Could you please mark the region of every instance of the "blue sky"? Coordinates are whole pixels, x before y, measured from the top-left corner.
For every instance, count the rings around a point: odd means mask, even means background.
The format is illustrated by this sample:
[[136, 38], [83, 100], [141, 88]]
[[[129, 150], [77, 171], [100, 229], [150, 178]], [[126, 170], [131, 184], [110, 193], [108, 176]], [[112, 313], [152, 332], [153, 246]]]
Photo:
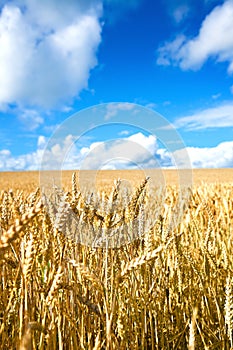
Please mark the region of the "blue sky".
[[[57, 140], [58, 145], [53, 145], [53, 156], [57, 157], [69, 145], [69, 162], [63, 162], [63, 168], [79, 168], [89, 153], [89, 167], [94, 166], [99, 153], [93, 150], [97, 145], [105, 160], [100, 157], [98, 164], [100, 168], [142, 167], [153, 166], [146, 153], [149, 151], [161, 167], [173, 167], [171, 150], [155, 132], [150, 134], [145, 129], [135, 127], [130, 115], [131, 126], [119, 125], [100, 126], [90, 131], [91, 126], [96, 123], [97, 115], [93, 112], [92, 120], [87, 118], [88, 113], [86, 109], [98, 105], [115, 102], [114, 107], [108, 106], [105, 112], [114, 108], [113, 119], [124, 112], [126, 120], [133, 110], [131, 103], [155, 111], [151, 122], [150, 131], [156, 123], [156, 111], [162, 116], [177, 130], [189, 156], [191, 167], [233, 167], [233, 0], [220, 1], [210, 0], [107, 0], [42, 0], [18, 0], [0, 1], [0, 171], [39, 169], [43, 153], [57, 127], [66, 125], [67, 118], [80, 111], [75, 120], [86, 127], [82, 128], [83, 136], [79, 139], [78, 130], [69, 129], [62, 140]], [[122, 159], [122, 149], [130, 147], [130, 141], [135, 153], [140, 152], [140, 147], [145, 148], [145, 156], [131, 155], [124, 161], [117, 159], [117, 151]], [[119, 140], [123, 140], [122, 148], [118, 148]], [[89, 127], [85, 121], [86, 117], [89, 121]]]

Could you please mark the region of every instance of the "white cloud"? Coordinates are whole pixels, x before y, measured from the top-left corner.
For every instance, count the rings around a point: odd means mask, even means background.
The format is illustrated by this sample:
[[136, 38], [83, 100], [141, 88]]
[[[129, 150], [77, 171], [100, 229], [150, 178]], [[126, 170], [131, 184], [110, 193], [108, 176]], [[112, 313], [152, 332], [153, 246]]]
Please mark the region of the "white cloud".
[[43, 152], [43, 148], [41, 144], [40, 144], [42, 140], [41, 138], [40, 142], [38, 140], [38, 148], [36, 151], [26, 154], [18, 156], [13, 156], [9, 150], [4, 150], [0, 151], [0, 171], [31, 170], [35, 170], [39, 169], [39, 165], [42, 158]]
[[[191, 166], [193, 168], [218, 168], [233, 167], [233, 141], [228, 142], [223, 142], [214, 147], [189, 147], [175, 151], [174, 154], [169, 153], [166, 149], [158, 149], [157, 153], [160, 157], [160, 163], [162, 167], [169, 168], [177, 168], [175, 167], [183, 168], [187, 168], [187, 153], [190, 160]], [[176, 159], [178, 164], [175, 164], [175, 159]]]
[[73, 152], [74, 154], [76, 136], [70, 134], [65, 137], [65, 138], [60, 140], [52, 139], [52, 143], [48, 142], [48, 144], [47, 144], [44, 152], [42, 161], [40, 165], [40, 168], [44, 170], [56, 169], [60, 169], [62, 166], [65, 170], [65, 163], [68, 160], [69, 163], [73, 161]]
[[[166, 148], [158, 148], [156, 138], [152, 136], [146, 136], [139, 133], [133, 135], [134, 138], [118, 139], [113, 142], [97, 142], [93, 143], [88, 147], [78, 150], [74, 144], [67, 154], [63, 164], [63, 169], [76, 169], [80, 167], [83, 169], [110, 169], [141, 168], [153, 168], [157, 167], [172, 168], [187, 168], [187, 155], [190, 160], [190, 165], [194, 168], [210, 168], [233, 167], [233, 141], [229, 142], [223, 142], [214, 147], [189, 147], [175, 151], [173, 155]], [[58, 157], [61, 153], [61, 146], [53, 150], [53, 156]]]
[[20, 105], [37, 105], [48, 108], [56, 106], [70, 100], [79, 94], [82, 89], [87, 88], [90, 71], [97, 63], [96, 52], [101, 39], [101, 25], [99, 19], [102, 12], [101, 2], [97, 0], [85, 1], [68, 1], [62, 0], [58, 2], [54, 0], [49, 0], [45, 2], [34, 0], [14, 0], [6, 2], [0, 13], [0, 101], [0, 106], [4, 107], [7, 103], [16, 103]]
[[[4, 171], [25, 170], [37, 170], [41, 169], [42, 159], [43, 161], [43, 169], [47, 170], [52, 169], [57, 169], [57, 165], [61, 165], [64, 160], [69, 164], [74, 160], [74, 156], [72, 152], [72, 146], [76, 138], [74, 135], [67, 135], [65, 139], [53, 145], [50, 149], [46, 148], [48, 139], [47, 141], [46, 136], [40, 135], [37, 141], [37, 149], [30, 153], [24, 154], [17, 156], [12, 155], [10, 151], [6, 149], [0, 151], [0, 171]], [[79, 160], [81, 155], [78, 155]], [[75, 157], [77, 158], [77, 153]], [[67, 154], [68, 156], [66, 160]]]
[[[193, 168], [220, 168], [233, 167], [233, 141], [228, 142], [223, 142], [214, 147], [188, 147], [185, 149], [181, 149], [174, 152], [173, 157], [171, 155], [166, 149], [159, 149], [158, 152], [161, 156], [161, 163], [163, 167], [172, 168], [176, 167], [183, 168], [181, 167], [188, 168], [184, 165], [186, 165], [187, 153], [190, 160], [191, 166]], [[174, 159], [178, 159], [178, 164], [175, 165]]]
[[184, 35], [178, 35], [175, 40], [170, 42], [165, 43], [165, 45], [159, 48], [158, 51], [159, 54], [157, 60], [157, 64], [160, 65], [168, 66], [173, 63], [176, 64], [176, 60], [177, 62], [178, 60], [182, 46], [183, 47], [184, 44], [186, 39]]
[[134, 104], [130, 103], [123, 103], [119, 102], [121, 103], [115, 103], [111, 104], [111, 103], [107, 105], [107, 111], [105, 116], [105, 120], [108, 120], [115, 116], [116, 116], [119, 111], [126, 111], [134, 109]]
[[3, 149], [5, 150], [0, 150], [0, 155], [3, 157], [8, 157], [12, 154], [11, 153], [9, 150]]
[[45, 137], [46, 136], [42, 136], [42, 135], [38, 137], [38, 140], [37, 145], [39, 149], [44, 149], [46, 145], [47, 141]]
[[89, 147], [85, 147], [81, 148], [80, 153], [81, 156], [84, 157], [90, 152], [96, 148], [97, 147], [103, 144], [103, 142], [93, 142]]
[[170, 153], [169, 153], [167, 149], [161, 148], [157, 150], [156, 154], [159, 160], [159, 163], [161, 167], [165, 167], [172, 168], [174, 167], [174, 159], [173, 161]]
[[153, 155], [156, 153], [157, 147], [157, 141], [155, 136], [153, 135], [146, 136], [140, 132], [136, 134], [134, 134], [132, 135], [127, 138], [127, 140], [132, 141], [144, 147]]
[[152, 135], [146, 136], [139, 132], [139, 133], [131, 135], [132, 136], [122, 139], [117, 139], [113, 141], [103, 142], [96, 142], [87, 147], [81, 149], [80, 153], [82, 157], [81, 167], [85, 169], [90, 169], [107, 168], [112, 169], [113, 167], [116, 169], [122, 168], [141, 167], [156, 167], [156, 162], [154, 157], [157, 147], [157, 142], [156, 138]]
[[19, 115], [19, 119], [24, 125], [27, 130], [31, 131], [35, 130], [41, 125], [44, 123], [44, 119], [42, 117], [37, 111], [25, 109], [23, 113]]
[[[46, 169], [55, 169], [57, 164], [51, 162], [52, 159], [59, 159], [62, 165], [62, 169], [77, 169], [81, 166], [84, 169], [109, 169], [140, 168], [152, 168], [157, 167], [170, 168], [181, 167], [187, 163], [186, 151], [188, 154], [193, 168], [210, 168], [233, 167], [233, 141], [227, 142], [223, 142], [214, 147], [207, 147], [203, 148], [197, 147], [189, 147], [175, 151], [172, 155], [167, 149], [161, 148], [157, 149], [156, 140], [139, 133], [134, 135], [134, 141], [127, 139], [121, 140], [119, 139], [114, 142], [96, 142], [91, 144], [89, 148], [82, 148], [81, 151], [77, 149], [74, 143], [75, 137], [69, 134], [63, 142], [55, 144], [51, 150], [46, 153], [48, 161]], [[36, 170], [41, 168], [40, 166], [47, 140], [43, 135], [38, 138], [37, 149], [33, 152], [18, 156], [13, 156], [10, 151], [6, 149], [0, 150], [0, 171], [15, 170]], [[175, 164], [174, 159], [178, 160], [179, 164]]]
[[180, 66], [183, 69], [198, 69], [211, 57], [215, 59], [219, 62], [229, 62], [228, 70], [229, 74], [233, 72], [233, 0], [227, 0], [221, 5], [215, 7], [212, 11], [205, 19], [202, 24], [198, 35], [192, 39], [189, 39], [182, 35], [178, 36], [174, 41], [168, 42], [158, 50], [159, 54], [157, 61], [157, 64], [164, 65], [168, 65], [172, 64]]
[[229, 142], [223, 142], [216, 146], [217, 147], [208, 148], [188, 147], [187, 150], [193, 167], [196, 168], [216, 168], [233, 167], [233, 141]]
[[202, 111], [176, 119], [173, 125], [177, 128], [185, 128], [189, 130], [195, 130], [209, 128], [229, 127], [233, 127], [233, 103], [229, 101], [229, 103], [214, 107], [202, 110]]

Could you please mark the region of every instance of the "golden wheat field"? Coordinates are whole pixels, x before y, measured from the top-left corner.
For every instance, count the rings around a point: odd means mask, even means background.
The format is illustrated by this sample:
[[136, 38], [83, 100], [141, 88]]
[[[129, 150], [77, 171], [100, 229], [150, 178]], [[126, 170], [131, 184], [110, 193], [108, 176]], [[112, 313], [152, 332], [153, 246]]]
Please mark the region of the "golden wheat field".
[[[50, 195], [45, 196], [39, 185], [38, 173], [0, 173], [0, 349], [91, 349], [136, 349], [193, 349], [233, 349], [233, 169], [217, 170], [194, 170], [193, 175], [193, 185], [186, 189], [185, 196], [179, 189], [179, 179], [174, 171], [164, 171], [165, 191], [161, 191], [160, 177], [156, 173], [154, 185], [150, 187], [150, 180], [140, 171], [116, 172], [112, 171], [95, 174], [96, 192], [89, 191], [90, 174], [85, 176], [85, 192], [80, 190], [77, 173], [65, 172], [62, 176], [63, 191], [55, 185]], [[123, 186], [129, 182], [132, 184], [131, 188]]]

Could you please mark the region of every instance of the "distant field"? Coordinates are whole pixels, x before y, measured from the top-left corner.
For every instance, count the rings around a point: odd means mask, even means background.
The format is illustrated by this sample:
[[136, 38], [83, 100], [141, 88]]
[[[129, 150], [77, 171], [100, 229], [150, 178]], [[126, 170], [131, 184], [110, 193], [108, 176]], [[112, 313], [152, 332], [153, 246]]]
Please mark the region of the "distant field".
[[[96, 177], [96, 185], [98, 189], [107, 189], [113, 186], [114, 179], [120, 178], [130, 182], [132, 186], [136, 186], [148, 175], [158, 179], [158, 183], [165, 181], [170, 185], [178, 184], [178, 174], [176, 170], [148, 170], [147, 173], [137, 170], [117, 170], [115, 171], [100, 171], [96, 174], [92, 171], [85, 171], [85, 180], [88, 184], [90, 180]], [[7, 190], [11, 189], [16, 190], [34, 190], [35, 188], [40, 186], [39, 172], [35, 171], [28, 172], [0, 172], [0, 190]], [[233, 168], [227, 169], [194, 169], [192, 173], [193, 184], [197, 185], [204, 183], [233, 183]], [[70, 186], [73, 171], [64, 171], [62, 174], [62, 182], [65, 187]], [[51, 177], [53, 173], [49, 173]]]

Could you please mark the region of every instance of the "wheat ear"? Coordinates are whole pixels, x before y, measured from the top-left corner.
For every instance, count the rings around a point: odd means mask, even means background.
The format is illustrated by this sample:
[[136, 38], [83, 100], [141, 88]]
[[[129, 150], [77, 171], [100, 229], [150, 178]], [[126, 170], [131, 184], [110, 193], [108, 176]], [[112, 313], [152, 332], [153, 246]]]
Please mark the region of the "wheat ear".
[[21, 233], [27, 224], [35, 217], [40, 213], [43, 206], [41, 201], [39, 201], [37, 205], [27, 213], [23, 214], [21, 218], [16, 220], [15, 224], [11, 226], [9, 230], [3, 233], [0, 239], [0, 249], [2, 249], [8, 247], [10, 243], [16, 239], [21, 236]]

